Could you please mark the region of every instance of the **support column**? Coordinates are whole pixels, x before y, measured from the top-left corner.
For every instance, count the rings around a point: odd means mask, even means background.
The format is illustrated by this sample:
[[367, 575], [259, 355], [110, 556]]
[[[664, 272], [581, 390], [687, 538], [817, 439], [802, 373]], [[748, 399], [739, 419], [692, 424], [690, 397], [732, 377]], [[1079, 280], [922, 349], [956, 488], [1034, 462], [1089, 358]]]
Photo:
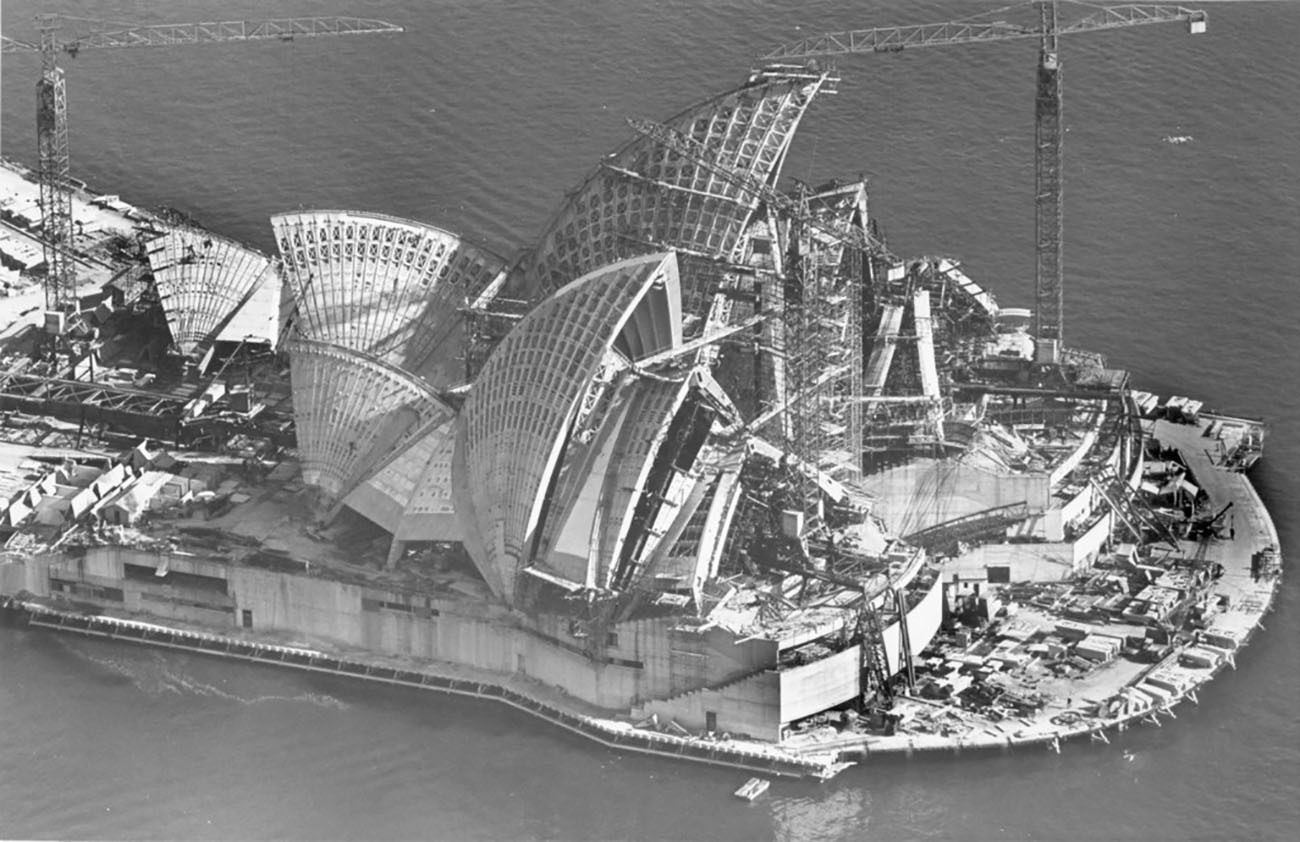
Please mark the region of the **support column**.
[[404, 553], [408, 542], [399, 539], [394, 537], [390, 545], [390, 548], [386, 560], [385, 567], [388, 569], [393, 569], [398, 561]]

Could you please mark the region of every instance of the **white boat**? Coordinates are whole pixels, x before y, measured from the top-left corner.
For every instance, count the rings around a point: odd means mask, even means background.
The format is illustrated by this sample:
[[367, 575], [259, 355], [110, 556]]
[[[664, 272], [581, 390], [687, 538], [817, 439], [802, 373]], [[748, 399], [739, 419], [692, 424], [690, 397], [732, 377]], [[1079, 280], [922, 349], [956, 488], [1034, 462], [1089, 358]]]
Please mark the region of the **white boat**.
[[771, 782], [769, 780], [756, 777], [751, 778], [734, 793], [736, 797], [749, 801], [753, 801], [766, 792], [769, 787]]

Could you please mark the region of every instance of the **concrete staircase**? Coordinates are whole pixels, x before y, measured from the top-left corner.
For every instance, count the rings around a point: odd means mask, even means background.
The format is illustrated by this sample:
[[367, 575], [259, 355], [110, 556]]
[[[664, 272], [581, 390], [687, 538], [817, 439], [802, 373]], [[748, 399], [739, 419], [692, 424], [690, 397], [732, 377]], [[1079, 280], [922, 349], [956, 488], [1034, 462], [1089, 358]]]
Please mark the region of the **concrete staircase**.
[[775, 669], [774, 667], [763, 667], [726, 680], [718, 684], [701, 686], [680, 692], [663, 698], [647, 700], [632, 708], [633, 717], [641, 717], [649, 715], [645, 706], [652, 704], [658, 705], [673, 704], [709, 692], [717, 693], [751, 680], [758, 676]]

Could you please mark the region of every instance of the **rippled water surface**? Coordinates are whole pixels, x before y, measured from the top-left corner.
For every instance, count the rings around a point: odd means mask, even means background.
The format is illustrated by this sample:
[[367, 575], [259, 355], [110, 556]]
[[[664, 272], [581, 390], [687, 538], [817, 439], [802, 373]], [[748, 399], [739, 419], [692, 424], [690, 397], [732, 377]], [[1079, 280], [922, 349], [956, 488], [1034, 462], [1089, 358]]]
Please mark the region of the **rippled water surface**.
[[[240, 838], [1185, 839], [1291, 838], [1300, 821], [1296, 585], [1292, 577], [1263, 636], [1174, 723], [1127, 732], [1113, 747], [1069, 743], [1060, 757], [1043, 751], [873, 762], [824, 785], [780, 780], [754, 805], [729, 797], [744, 775], [616, 754], [553, 731], [511, 711], [423, 694], [42, 634], [0, 629], [0, 837]], [[762, 49], [818, 30], [945, 20], [993, 5], [950, 0], [865, 2], [488, 2], [125, 0], [3, 0], [4, 33], [29, 40], [36, 8], [140, 22], [333, 13], [385, 18], [410, 27], [403, 36], [83, 53], [68, 65], [73, 173], [140, 206], [175, 205], [213, 229], [271, 249], [268, 215], [300, 206], [368, 209], [417, 218], [472, 235], [508, 254], [538, 232], [564, 191], [627, 135], [625, 116], [660, 118], [740, 80]], [[1146, 388], [1198, 394], [1211, 404], [1271, 419], [1269, 452], [1257, 475], [1289, 551], [1300, 497], [1300, 378], [1296, 358], [1300, 201], [1295, 152], [1300, 129], [1300, 3], [1213, 3], [1209, 34], [1190, 39], [1174, 24], [1065, 40], [1067, 329], [1072, 344], [1104, 351]], [[1026, 43], [956, 47], [843, 60], [841, 92], [814, 105], [795, 144], [785, 173], [809, 180], [868, 174], [873, 204], [897, 252], [953, 254], [1007, 306], [1027, 305], [1032, 291], [1032, 114], [1034, 45]], [[4, 155], [32, 162], [35, 58], [6, 55], [1, 82]]]

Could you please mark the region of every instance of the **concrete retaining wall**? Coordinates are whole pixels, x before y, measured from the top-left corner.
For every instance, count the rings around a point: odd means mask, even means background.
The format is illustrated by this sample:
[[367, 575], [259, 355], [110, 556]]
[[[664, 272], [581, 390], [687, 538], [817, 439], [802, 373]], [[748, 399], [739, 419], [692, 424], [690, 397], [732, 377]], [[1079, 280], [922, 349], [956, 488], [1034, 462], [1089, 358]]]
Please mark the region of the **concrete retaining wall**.
[[[940, 578], [936, 578], [935, 582], [919, 601], [909, 607], [908, 616], [908, 633], [913, 657], [917, 656], [929, 643], [937, 633], [942, 622], [944, 610], [943, 583]], [[891, 676], [902, 669], [900, 656], [901, 646], [901, 635], [899, 624], [895, 622], [886, 626], [882, 632], [885, 644], [886, 658]], [[910, 597], [915, 600], [915, 593]]]
[[834, 655], [806, 665], [782, 670], [779, 674], [780, 720], [786, 723], [812, 715], [828, 708], [856, 698], [860, 691], [861, 647], [856, 645]]

